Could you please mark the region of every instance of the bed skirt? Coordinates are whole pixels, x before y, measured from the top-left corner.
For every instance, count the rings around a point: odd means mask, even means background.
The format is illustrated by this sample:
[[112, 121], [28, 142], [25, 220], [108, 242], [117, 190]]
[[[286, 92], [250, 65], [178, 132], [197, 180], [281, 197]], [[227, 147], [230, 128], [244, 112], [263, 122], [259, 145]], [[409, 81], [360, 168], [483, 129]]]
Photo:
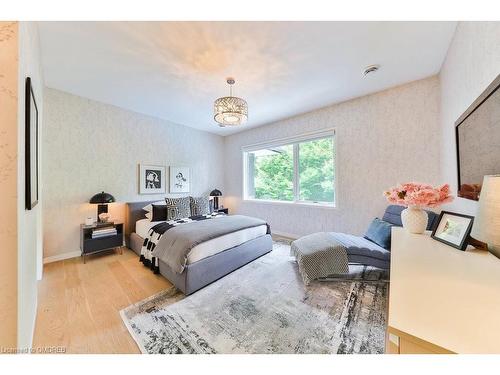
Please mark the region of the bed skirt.
[[[179, 274], [170, 269], [170, 267], [160, 260], [159, 265], [160, 274], [166, 278], [186, 295], [188, 295], [221, 278], [233, 271], [256, 259], [272, 250], [272, 240], [271, 235], [264, 235], [222, 252], [200, 260], [194, 263], [188, 264], [183, 272]], [[139, 256], [144, 239], [134, 232], [130, 234], [129, 243], [129, 247]]]
[[160, 273], [186, 295], [188, 295], [225, 276], [231, 272], [241, 267], [267, 253], [272, 250], [272, 240], [271, 235], [264, 235], [222, 252], [187, 265], [183, 272], [179, 274], [172, 270], [170, 267], [160, 260], [159, 265]]
[[134, 232], [130, 234], [129, 243], [127, 244], [129, 248], [133, 250], [139, 257], [140, 255], [142, 246], [144, 242], [144, 238], [143, 238], [136, 233]]

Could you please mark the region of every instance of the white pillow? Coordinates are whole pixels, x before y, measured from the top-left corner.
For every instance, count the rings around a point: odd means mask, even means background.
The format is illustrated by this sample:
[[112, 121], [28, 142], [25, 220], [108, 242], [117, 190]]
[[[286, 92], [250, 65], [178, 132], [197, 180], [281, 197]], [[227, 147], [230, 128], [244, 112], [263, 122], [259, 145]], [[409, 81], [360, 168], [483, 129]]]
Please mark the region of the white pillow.
[[166, 201], [164, 200], [160, 201], [154, 202], [152, 204], [148, 204], [148, 205], [142, 208], [144, 210], [148, 212], [152, 212], [152, 205], [166, 205]]
[[152, 212], [147, 212], [145, 215], [145, 216], [150, 222], [152, 219]]

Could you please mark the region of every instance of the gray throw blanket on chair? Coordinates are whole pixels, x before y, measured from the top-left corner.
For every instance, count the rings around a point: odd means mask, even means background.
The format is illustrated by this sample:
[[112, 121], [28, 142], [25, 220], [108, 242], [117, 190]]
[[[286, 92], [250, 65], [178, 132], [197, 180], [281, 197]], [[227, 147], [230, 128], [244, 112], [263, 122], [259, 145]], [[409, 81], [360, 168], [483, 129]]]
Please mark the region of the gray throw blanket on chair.
[[307, 286], [311, 280], [325, 277], [336, 274], [345, 274], [349, 272], [348, 258], [345, 246], [336, 240], [332, 234], [327, 232], [319, 232], [299, 238], [291, 243], [291, 256], [295, 257], [298, 264], [299, 271], [303, 280]]

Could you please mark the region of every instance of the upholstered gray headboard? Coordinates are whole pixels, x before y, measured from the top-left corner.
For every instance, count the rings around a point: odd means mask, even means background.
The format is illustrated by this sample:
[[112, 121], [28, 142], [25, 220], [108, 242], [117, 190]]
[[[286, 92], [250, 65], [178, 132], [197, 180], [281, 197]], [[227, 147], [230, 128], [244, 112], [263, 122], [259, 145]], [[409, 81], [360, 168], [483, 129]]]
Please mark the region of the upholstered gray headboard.
[[159, 199], [152, 201], [130, 202], [126, 203], [125, 224], [125, 231], [126, 241], [128, 245], [128, 243], [130, 234], [135, 232], [135, 225], [138, 220], [146, 218], [145, 217], [146, 212], [142, 208], [151, 203], [157, 202]]

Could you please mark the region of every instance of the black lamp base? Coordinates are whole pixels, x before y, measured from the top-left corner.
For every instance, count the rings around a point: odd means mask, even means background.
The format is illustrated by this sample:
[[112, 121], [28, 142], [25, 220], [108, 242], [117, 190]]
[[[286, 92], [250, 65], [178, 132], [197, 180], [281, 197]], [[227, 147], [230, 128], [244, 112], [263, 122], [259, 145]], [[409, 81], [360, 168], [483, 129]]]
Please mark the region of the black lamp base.
[[102, 213], [108, 213], [108, 205], [106, 204], [98, 204], [97, 209], [97, 222], [102, 222], [99, 216]]
[[216, 195], [213, 199], [214, 212], [215, 210], [216, 212], [219, 208], [219, 200], [217, 196]]

